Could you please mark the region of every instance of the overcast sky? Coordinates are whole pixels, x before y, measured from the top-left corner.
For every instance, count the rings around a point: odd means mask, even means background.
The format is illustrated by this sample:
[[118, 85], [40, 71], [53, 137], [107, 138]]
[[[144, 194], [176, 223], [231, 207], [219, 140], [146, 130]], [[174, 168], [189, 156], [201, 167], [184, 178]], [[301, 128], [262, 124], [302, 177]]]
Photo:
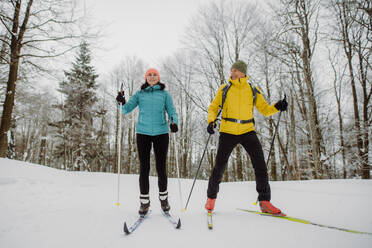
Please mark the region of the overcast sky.
[[111, 70], [126, 55], [136, 55], [146, 61], [150, 66], [154, 66], [159, 63], [159, 59], [172, 54], [180, 45], [180, 40], [184, 34], [192, 16], [196, 13], [200, 5], [205, 4], [212, 0], [85, 0], [87, 12], [94, 22], [103, 24], [103, 28], [105, 35], [98, 45], [100, 48], [95, 51], [94, 56], [94, 63], [99, 73], [104, 73]]

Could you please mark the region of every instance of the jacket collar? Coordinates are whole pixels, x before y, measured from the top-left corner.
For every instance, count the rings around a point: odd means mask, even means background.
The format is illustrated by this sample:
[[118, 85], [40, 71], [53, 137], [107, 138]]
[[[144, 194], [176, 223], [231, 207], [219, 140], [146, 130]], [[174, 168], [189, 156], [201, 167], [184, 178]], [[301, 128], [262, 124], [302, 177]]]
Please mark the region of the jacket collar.
[[162, 87], [158, 84], [157, 84], [153, 86], [149, 86], [144, 89], [146, 91], [151, 91], [160, 90], [161, 88]]
[[236, 79], [234, 80], [231, 79], [231, 76], [228, 81], [233, 85], [236, 87], [240, 88], [244, 88], [248, 86], [248, 82], [249, 78], [248, 76], [244, 76], [246, 77]]

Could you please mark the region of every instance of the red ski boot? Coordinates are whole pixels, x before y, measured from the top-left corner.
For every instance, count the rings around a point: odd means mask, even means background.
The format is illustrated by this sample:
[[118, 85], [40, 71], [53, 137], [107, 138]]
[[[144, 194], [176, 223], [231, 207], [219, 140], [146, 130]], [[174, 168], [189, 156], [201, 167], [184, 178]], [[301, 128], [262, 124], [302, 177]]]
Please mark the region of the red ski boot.
[[216, 199], [208, 198], [206, 203], [205, 206], [205, 207], [208, 212], [212, 212], [213, 211]]
[[286, 216], [282, 211], [271, 204], [270, 201], [260, 201], [259, 204], [262, 212], [265, 213], [271, 214], [273, 215]]

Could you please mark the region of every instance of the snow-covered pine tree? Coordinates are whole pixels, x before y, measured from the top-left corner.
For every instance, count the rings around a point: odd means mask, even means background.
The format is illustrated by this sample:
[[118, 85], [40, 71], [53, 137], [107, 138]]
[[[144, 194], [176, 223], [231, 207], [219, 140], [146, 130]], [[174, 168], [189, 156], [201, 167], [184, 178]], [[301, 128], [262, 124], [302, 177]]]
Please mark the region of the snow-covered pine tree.
[[68, 159], [69, 169], [76, 170], [91, 170], [90, 163], [95, 156], [96, 131], [93, 124], [93, 120], [97, 113], [95, 104], [98, 100], [96, 93], [97, 85], [96, 80], [98, 76], [95, 72], [94, 68], [91, 64], [91, 56], [88, 43], [83, 41], [80, 46], [75, 62], [72, 63], [72, 70], [64, 72], [66, 79], [60, 83], [59, 91], [65, 96], [63, 107], [63, 123], [60, 128], [64, 128], [64, 135], [63, 145], [59, 147], [66, 151], [68, 155]]

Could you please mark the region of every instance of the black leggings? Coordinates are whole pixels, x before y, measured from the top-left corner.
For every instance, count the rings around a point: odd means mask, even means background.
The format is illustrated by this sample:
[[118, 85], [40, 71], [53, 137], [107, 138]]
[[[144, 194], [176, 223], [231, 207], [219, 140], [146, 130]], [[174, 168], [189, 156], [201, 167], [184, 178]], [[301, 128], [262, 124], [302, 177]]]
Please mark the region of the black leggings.
[[150, 154], [152, 145], [153, 143], [156, 162], [156, 168], [158, 176], [158, 182], [159, 192], [163, 192], [167, 191], [167, 184], [166, 161], [169, 141], [169, 137], [168, 133], [160, 135], [154, 136], [145, 135], [137, 133], [137, 146], [140, 163], [140, 171], [139, 182], [141, 195], [147, 195], [149, 192], [149, 183], [150, 161]]
[[270, 187], [268, 181], [268, 175], [261, 144], [255, 132], [253, 131], [240, 135], [235, 135], [224, 133], [220, 133], [218, 149], [216, 157], [216, 162], [209, 180], [208, 189], [207, 194], [209, 198], [216, 198], [219, 190], [219, 186], [228, 161], [230, 155], [232, 151], [239, 143], [242, 145], [249, 155], [254, 169], [256, 181], [256, 189], [259, 195], [258, 198], [259, 201], [264, 200], [270, 201], [271, 196], [271, 192]]

